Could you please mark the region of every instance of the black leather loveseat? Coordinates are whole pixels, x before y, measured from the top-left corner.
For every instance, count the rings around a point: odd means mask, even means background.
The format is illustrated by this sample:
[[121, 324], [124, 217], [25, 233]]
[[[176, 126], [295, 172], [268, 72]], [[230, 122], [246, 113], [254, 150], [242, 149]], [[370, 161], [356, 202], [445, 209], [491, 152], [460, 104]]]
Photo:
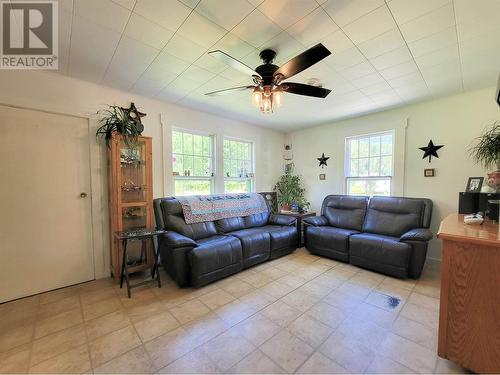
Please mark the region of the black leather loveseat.
[[432, 210], [432, 201], [428, 199], [375, 196], [371, 198], [358, 196], [329, 195], [324, 200], [321, 211], [321, 216], [312, 217], [304, 219], [305, 229], [305, 244], [308, 250], [312, 253], [347, 262], [383, 273], [401, 278], [418, 278], [421, 274], [426, 258], [428, 242], [433, 236], [429, 229]]
[[181, 286], [190, 286], [198, 287], [230, 275], [256, 264], [285, 255], [296, 249], [297, 245], [297, 234], [294, 218], [282, 215], [273, 215], [268, 212], [242, 217], [236, 217], [192, 224], [186, 224], [180, 202], [175, 198], [160, 198], [154, 200], [154, 207], [156, 227], [170, 231], [165, 235], [160, 236], [158, 240], [159, 248], [162, 264], [173, 279]]

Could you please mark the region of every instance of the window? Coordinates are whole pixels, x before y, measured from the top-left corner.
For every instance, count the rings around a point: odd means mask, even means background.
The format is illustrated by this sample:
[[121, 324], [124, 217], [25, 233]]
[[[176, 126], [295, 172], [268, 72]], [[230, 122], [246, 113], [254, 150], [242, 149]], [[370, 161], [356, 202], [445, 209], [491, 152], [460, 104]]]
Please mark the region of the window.
[[224, 189], [226, 193], [238, 193], [251, 192], [253, 189], [253, 179], [254, 175], [253, 170], [253, 144], [250, 142], [228, 139], [224, 139], [223, 144], [224, 170]]
[[214, 167], [214, 137], [209, 135], [203, 135], [175, 129], [172, 133], [172, 157], [173, 171], [175, 182], [175, 195], [202, 195], [213, 193]]
[[345, 166], [346, 186], [347, 195], [391, 195], [391, 185], [393, 174], [393, 147], [394, 131], [387, 132], [346, 138], [346, 162]]

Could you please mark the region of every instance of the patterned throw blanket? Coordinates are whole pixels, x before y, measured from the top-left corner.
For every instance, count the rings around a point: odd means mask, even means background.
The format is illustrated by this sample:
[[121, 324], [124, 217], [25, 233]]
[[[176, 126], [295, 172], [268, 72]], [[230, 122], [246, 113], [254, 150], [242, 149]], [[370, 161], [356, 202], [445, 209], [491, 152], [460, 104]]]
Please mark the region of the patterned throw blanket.
[[221, 219], [242, 216], [247, 216], [268, 211], [267, 204], [263, 196], [255, 193], [243, 194], [229, 194], [219, 195], [197, 196], [192, 196], [176, 197], [181, 204], [183, 210], [184, 218], [187, 224], [218, 220]]

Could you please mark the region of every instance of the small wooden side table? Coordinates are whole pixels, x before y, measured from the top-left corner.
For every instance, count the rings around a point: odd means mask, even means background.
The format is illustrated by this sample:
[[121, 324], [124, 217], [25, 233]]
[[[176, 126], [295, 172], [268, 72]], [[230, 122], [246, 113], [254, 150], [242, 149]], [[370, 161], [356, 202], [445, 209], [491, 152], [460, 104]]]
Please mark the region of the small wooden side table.
[[306, 212], [302, 213], [294, 212], [284, 212], [282, 211], [278, 213], [280, 214], [295, 217], [297, 221], [296, 222], [297, 233], [298, 237], [298, 241], [299, 247], [303, 247], [303, 225], [302, 220], [307, 217], [316, 216], [316, 212]]
[[[160, 289], [161, 285], [160, 273], [158, 267], [159, 252], [156, 247], [154, 237], [168, 232], [164, 230], [159, 230], [152, 228], [145, 228], [143, 229], [131, 230], [119, 232], [115, 232], [115, 237], [123, 242], [123, 254], [121, 267], [120, 282], [120, 288], [122, 288], [124, 279], [125, 279], [127, 288], [128, 297], [131, 298], [131, 289], [145, 284], [146, 283], [156, 280]], [[151, 279], [147, 280], [131, 285], [129, 279], [129, 266], [135, 266], [137, 262], [135, 261], [131, 263], [128, 258], [127, 246], [129, 241], [143, 240], [147, 240], [151, 239], [153, 250], [154, 263], [151, 269]], [[142, 252], [139, 262], [144, 262], [143, 255]], [[157, 275], [155, 279], [155, 274]]]

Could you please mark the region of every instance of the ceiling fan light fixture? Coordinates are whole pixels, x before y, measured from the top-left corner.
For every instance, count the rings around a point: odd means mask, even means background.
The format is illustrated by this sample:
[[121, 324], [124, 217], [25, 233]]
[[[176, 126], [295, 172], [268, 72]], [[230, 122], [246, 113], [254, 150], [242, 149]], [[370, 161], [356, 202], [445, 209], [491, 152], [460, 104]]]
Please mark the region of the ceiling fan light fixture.
[[278, 87], [274, 87], [267, 85], [262, 88], [258, 87], [255, 88], [252, 94], [252, 101], [253, 105], [259, 108], [261, 112], [266, 114], [273, 113], [275, 109], [279, 108], [282, 104], [283, 100], [283, 91]]

